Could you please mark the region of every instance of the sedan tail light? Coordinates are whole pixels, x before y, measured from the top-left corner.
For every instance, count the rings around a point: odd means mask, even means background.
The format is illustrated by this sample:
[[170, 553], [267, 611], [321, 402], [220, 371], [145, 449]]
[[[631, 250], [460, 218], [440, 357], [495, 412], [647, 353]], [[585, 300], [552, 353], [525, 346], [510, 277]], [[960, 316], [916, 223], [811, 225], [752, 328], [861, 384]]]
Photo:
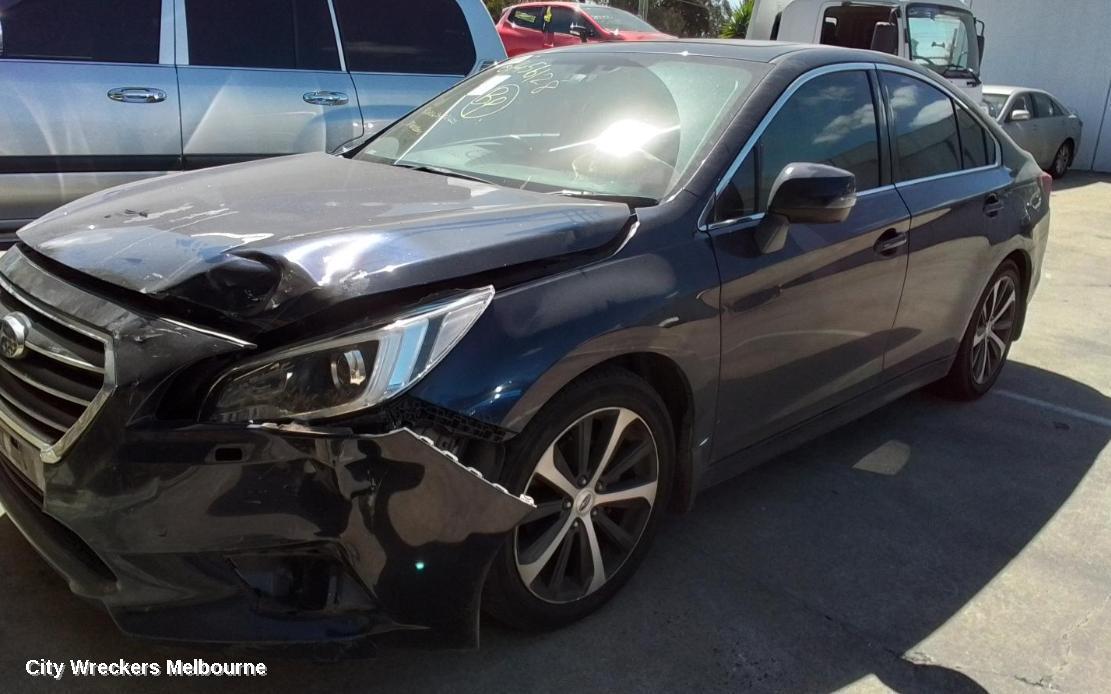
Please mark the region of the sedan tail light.
[[1040, 181], [1044, 194], [1047, 196], [1051, 194], [1053, 186], [1053, 176], [1043, 171], [1040, 176]]

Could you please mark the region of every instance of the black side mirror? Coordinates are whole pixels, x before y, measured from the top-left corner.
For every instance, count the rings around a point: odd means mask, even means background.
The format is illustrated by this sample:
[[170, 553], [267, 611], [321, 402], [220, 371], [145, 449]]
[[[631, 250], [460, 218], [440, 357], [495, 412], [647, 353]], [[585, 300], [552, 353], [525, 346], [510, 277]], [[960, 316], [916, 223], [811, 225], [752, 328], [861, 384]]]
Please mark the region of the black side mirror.
[[809, 163], [793, 163], [787, 165], [776, 178], [771, 189], [770, 201], [764, 218], [755, 230], [755, 240], [761, 252], [765, 254], [776, 252], [784, 247], [790, 225], [795, 223], [808, 224], [827, 224], [845, 222], [856, 203], [855, 175], [847, 171], [823, 164]]
[[871, 43], [871, 50], [898, 56], [899, 52], [899, 39], [897, 27], [894, 23], [888, 22], [877, 22], [875, 25]]
[[983, 60], [985, 44], [985, 37], [981, 34], [976, 37], [977, 44], [979, 53], [979, 57], [981, 61]]

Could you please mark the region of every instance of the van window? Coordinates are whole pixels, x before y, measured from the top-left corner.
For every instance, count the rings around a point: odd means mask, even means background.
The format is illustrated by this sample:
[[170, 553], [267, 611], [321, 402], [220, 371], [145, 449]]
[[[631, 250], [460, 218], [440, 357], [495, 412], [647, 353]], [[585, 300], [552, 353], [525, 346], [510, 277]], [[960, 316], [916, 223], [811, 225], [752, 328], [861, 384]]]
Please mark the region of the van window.
[[953, 104], [950, 98], [940, 90], [916, 78], [901, 74], [882, 72], [882, 79], [894, 117], [894, 124], [899, 181], [912, 180], [961, 170], [961, 150]]
[[476, 54], [468, 23], [456, 0], [408, 0], [404, 2], [368, 2], [364, 0], [334, 0], [348, 69], [354, 72], [369, 72], [462, 75], [468, 74], [476, 64]]
[[21, 59], [157, 64], [159, 59], [161, 0], [135, 0], [125, 3], [100, 0], [0, 0], [3, 36], [3, 49], [0, 58]]
[[971, 114], [958, 107], [957, 116], [961, 145], [963, 169], [970, 169], [988, 165], [994, 157], [992, 142], [986, 131]]
[[186, 0], [187, 29], [190, 65], [253, 68], [320, 70], [338, 70], [340, 66], [334, 30], [326, 0]]

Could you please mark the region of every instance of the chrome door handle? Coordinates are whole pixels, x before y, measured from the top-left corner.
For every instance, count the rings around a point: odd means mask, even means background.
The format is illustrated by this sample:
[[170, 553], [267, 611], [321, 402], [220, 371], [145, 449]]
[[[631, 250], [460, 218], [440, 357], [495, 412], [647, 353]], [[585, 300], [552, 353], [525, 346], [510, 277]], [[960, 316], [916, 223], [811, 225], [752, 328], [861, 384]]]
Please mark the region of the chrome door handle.
[[307, 103], [316, 105], [333, 106], [345, 105], [349, 102], [349, 98], [346, 93], [329, 91], [316, 91], [303, 94], [303, 100]]
[[126, 87], [110, 89], [107, 93], [108, 98], [115, 101], [125, 103], [157, 103], [165, 101], [167, 96], [165, 91], [155, 88]]

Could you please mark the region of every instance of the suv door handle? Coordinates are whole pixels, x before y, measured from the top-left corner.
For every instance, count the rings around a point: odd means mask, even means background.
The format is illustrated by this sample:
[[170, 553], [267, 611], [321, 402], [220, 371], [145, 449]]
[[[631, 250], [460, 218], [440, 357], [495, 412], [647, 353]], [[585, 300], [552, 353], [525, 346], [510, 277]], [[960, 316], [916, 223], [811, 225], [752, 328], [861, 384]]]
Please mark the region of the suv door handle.
[[909, 240], [909, 236], [907, 232], [899, 232], [893, 228], [884, 232], [877, 241], [874, 247], [875, 252], [880, 255], [889, 257], [895, 255], [901, 247], [905, 246]]
[[349, 102], [349, 98], [346, 93], [330, 91], [316, 91], [303, 94], [303, 99], [306, 103], [325, 106], [335, 106], [344, 105]]
[[998, 195], [994, 193], [992, 193], [985, 198], [983, 211], [990, 218], [997, 217], [1004, 207], [1004, 203]]
[[110, 89], [107, 93], [107, 97], [112, 100], [124, 103], [157, 103], [165, 101], [166, 97], [166, 92], [160, 89], [153, 88], [131, 87], [125, 87]]

